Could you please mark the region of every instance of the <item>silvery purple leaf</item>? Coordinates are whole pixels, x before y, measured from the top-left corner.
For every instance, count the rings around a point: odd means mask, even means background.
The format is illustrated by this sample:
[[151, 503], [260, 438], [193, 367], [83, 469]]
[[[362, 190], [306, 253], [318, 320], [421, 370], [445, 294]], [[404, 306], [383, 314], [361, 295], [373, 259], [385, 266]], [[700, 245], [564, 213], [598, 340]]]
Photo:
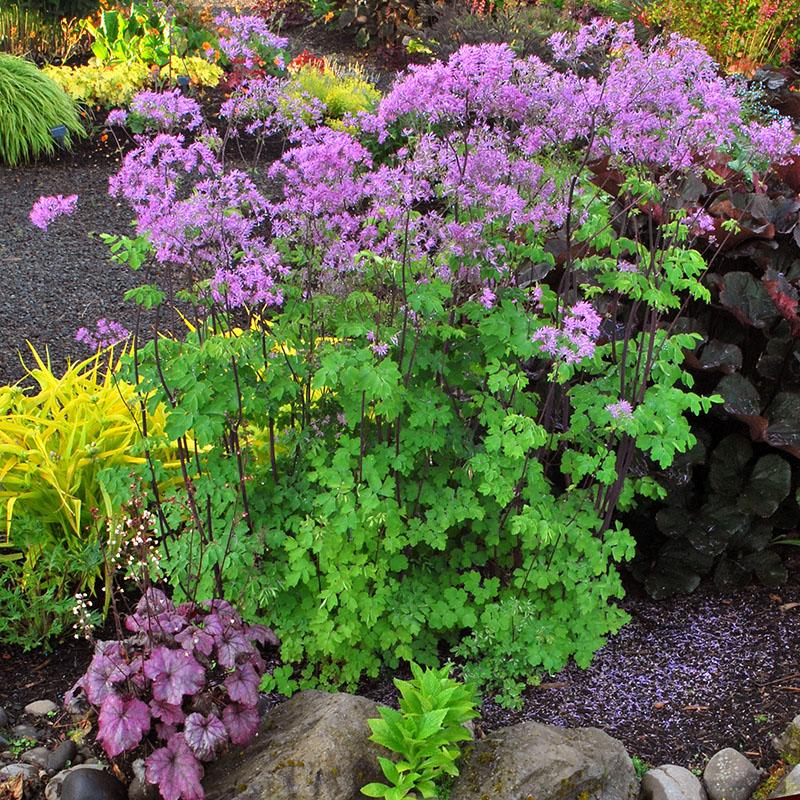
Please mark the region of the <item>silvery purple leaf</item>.
[[228, 695], [234, 701], [247, 706], [255, 706], [258, 701], [258, 688], [260, 681], [260, 677], [251, 663], [247, 662], [238, 666], [234, 672], [225, 678], [225, 685]]
[[126, 700], [115, 694], [111, 694], [103, 701], [98, 719], [98, 729], [97, 740], [101, 742], [107, 755], [112, 758], [124, 752], [137, 746], [146, 732], [150, 729], [150, 713], [147, 705], [139, 699], [134, 698]]
[[188, 716], [184, 727], [184, 737], [189, 747], [198, 758], [208, 761], [213, 759], [218, 751], [227, 741], [228, 735], [224, 725], [216, 715], [212, 714], [205, 716], [195, 713]]
[[144, 674], [153, 681], [153, 697], [158, 700], [180, 706], [184, 695], [197, 693], [205, 684], [205, 671], [189, 652], [182, 649], [173, 650], [161, 645], [154, 650], [144, 666]]
[[149, 702], [149, 707], [152, 715], [168, 725], [177, 725], [183, 722], [185, 718], [184, 713], [180, 705], [168, 703], [153, 699]]
[[205, 796], [201, 784], [203, 773], [202, 765], [191, 751], [182, 734], [175, 734], [170, 737], [167, 746], [154, 751], [146, 760], [146, 777], [148, 782], [157, 786], [163, 800], [204, 800]]

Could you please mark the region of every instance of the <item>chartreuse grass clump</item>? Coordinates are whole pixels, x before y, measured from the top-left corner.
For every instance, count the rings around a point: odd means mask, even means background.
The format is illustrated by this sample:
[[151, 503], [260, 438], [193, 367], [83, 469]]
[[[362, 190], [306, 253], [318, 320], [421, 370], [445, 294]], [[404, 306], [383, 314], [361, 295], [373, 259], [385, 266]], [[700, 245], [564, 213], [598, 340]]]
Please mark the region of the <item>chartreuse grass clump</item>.
[[83, 137], [85, 133], [75, 103], [53, 80], [48, 77], [31, 62], [15, 56], [0, 54], [0, 160], [12, 166], [43, 155], [51, 155], [55, 148], [55, 140], [51, 132], [53, 128], [63, 125], [66, 129], [63, 145], [70, 147], [73, 137]]

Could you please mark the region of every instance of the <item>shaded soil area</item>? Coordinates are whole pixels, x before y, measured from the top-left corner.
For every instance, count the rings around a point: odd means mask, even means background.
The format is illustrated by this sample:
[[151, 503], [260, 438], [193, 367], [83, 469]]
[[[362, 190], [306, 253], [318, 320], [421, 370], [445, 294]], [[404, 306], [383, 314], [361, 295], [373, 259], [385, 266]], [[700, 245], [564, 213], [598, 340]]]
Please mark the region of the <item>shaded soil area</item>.
[[[709, 757], [727, 745], [745, 752], [757, 766], [769, 766], [777, 757], [770, 742], [800, 711], [800, 584], [796, 578], [777, 590], [753, 586], [725, 597], [706, 585], [690, 596], [655, 603], [632, 587], [623, 605], [632, 621], [603, 648], [586, 671], [572, 665], [526, 692], [522, 710], [506, 711], [490, 700], [483, 704], [478, 730], [486, 732], [525, 720], [572, 727], [596, 726], [622, 741], [630, 753], [655, 766], [666, 762], [702, 768]], [[13, 716], [32, 700], [46, 698], [59, 701], [88, 664], [91, 654], [87, 642], [67, 640], [50, 654], [0, 647], [0, 702]], [[359, 692], [383, 703], [394, 704], [396, 695], [389, 676], [363, 684]], [[795, 576], [800, 562], [794, 557]], [[273, 696], [268, 705], [280, 702]]]

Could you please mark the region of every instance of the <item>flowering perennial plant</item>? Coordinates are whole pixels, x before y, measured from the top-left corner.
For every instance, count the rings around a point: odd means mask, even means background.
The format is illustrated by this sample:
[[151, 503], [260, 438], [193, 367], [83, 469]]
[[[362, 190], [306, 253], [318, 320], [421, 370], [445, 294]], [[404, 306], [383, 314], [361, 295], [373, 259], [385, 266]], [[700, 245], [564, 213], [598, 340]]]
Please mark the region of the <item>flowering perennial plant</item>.
[[285, 66], [282, 51], [288, 46], [288, 40], [271, 32], [267, 22], [263, 17], [252, 15], [244, 15], [238, 16], [226, 11], [218, 15], [214, 21], [224, 32], [219, 41], [220, 50], [229, 61], [235, 64], [241, 64], [248, 70], [265, 66], [280, 70]]
[[[615, 564], [632, 556], [633, 541], [614, 513], [663, 492], [651, 470], [631, 471], [634, 461], [663, 469], [694, 443], [686, 415], [706, 411], [714, 400], [693, 394], [682, 356], [696, 337], [674, 332], [673, 320], [688, 300], [706, 301], [705, 261], [695, 246], [709, 232], [705, 211], [685, 202], [680, 188], [713, 157], [763, 175], [768, 164], [754, 161], [767, 140], [777, 161], [796, 148], [783, 123], [749, 124], [734, 90], [700, 47], [676, 37], [641, 47], [628, 27], [596, 22], [573, 36], [552, 39], [558, 69], [497, 44], [462, 48], [448, 62], [410, 69], [374, 109], [333, 127], [301, 114], [283, 114], [280, 82], [268, 78], [231, 98], [223, 111], [258, 137], [289, 129], [287, 150], [267, 173], [282, 189], [268, 201], [248, 176], [226, 167], [206, 136], [191, 144], [164, 133], [139, 141], [111, 182], [112, 193], [128, 200], [154, 263], [192, 286], [196, 320], [184, 341], [164, 337], [138, 347], [129, 373], [138, 377], [143, 406], [169, 405], [166, 433], [179, 442], [185, 481], [161, 506], [162, 566], [180, 597], [236, 596], [247, 618], [268, 614], [281, 638], [284, 662], [305, 663], [298, 683], [348, 685], [402, 659], [431, 661], [444, 641], [466, 659], [468, 677], [501, 690], [501, 701], [515, 703], [529, 675], [559, 669], [572, 656], [582, 665], [626, 617], [610, 600], [623, 594]], [[292, 687], [284, 673], [263, 685]]]
[[266, 667], [256, 645], [279, 644], [271, 630], [259, 625], [246, 625], [230, 604], [220, 600], [198, 604], [189, 602], [176, 607], [159, 589], [149, 588], [125, 623], [132, 635], [123, 641], [99, 641], [87, 672], [71, 690], [70, 697], [82, 689], [90, 703], [99, 710], [97, 739], [111, 759], [148, 742], [157, 744], [145, 760], [147, 781], [157, 786], [164, 800], [202, 800], [204, 794], [201, 784], [204, 762], [213, 760], [228, 743], [245, 746], [258, 728], [258, 685]]
[[32, 223], [37, 227], [46, 231], [51, 223], [61, 216], [73, 214], [77, 207], [78, 195], [72, 195], [65, 197], [61, 195], [55, 196], [42, 196], [34, 203], [29, 216]]

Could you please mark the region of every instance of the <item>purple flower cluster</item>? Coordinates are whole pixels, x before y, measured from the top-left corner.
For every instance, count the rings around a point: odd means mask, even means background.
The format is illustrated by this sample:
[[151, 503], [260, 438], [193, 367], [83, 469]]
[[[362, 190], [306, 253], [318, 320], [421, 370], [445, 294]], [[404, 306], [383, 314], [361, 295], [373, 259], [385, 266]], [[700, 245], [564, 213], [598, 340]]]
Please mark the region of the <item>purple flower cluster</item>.
[[[265, 56], [269, 55], [269, 51], [282, 51], [288, 46], [288, 40], [273, 33], [263, 17], [252, 15], [237, 16], [226, 10], [215, 18], [214, 22], [228, 33], [219, 38], [220, 50], [232, 62], [242, 62], [246, 69], [253, 69], [260, 65]], [[283, 68], [283, 57], [277, 54], [277, 66]]]
[[633, 410], [630, 402], [623, 399], [606, 405], [606, 409], [613, 419], [624, 419], [632, 416]]
[[119, 126], [123, 126], [127, 123], [128, 115], [124, 109], [113, 109], [108, 114], [106, 118], [106, 125], [110, 127]]
[[274, 76], [250, 79], [236, 90], [221, 106], [220, 115], [231, 123], [231, 131], [235, 136], [242, 129], [247, 135], [265, 137], [277, 134], [286, 134], [293, 138], [298, 133], [321, 124], [326, 104], [316, 98], [297, 95], [287, 90], [288, 81]]
[[78, 195], [72, 195], [65, 197], [61, 195], [55, 196], [41, 196], [34, 204], [29, 215], [31, 222], [42, 230], [46, 230], [52, 222], [60, 216], [73, 214], [76, 208], [78, 199]]
[[213, 292], [216, 299], [224, 297], [229, 307], [258, 304], [280, 304], [283, 295], [275, 287], [276, 278], [287, 273], [274, 249], [258, 231], [267, 216], [267, 203], [248, 176], [237, 170], [224, 171], [214, 151], [201, 139], [186, 146], [183, 137], [160, 133], [151, 139], [141, 139], [137, 147], [125, 156], [121, 169], [110, 181], [110, 194], [127, 199], [136, 213], [137, 233], [148, 237], [158, 263], [166, 267], [182, 269], [191, 280], [214, 276]]
[[[148, 129], [168, 131], [184, 128], [188, 130], [194, 130], [200, 127], [203, 122], [201, 109], [197, 101], [182, 94], [178, 88], [167, 92], [145, 91], [137, 93], [132, 100], [130, 106], [130, 111], [138, 116]], [[109, 119], [116, 112], [112, 111], [109, 115]]]
[[533, 342], [539, 345], [541, 351], [555, 360], [562, 361], [567, 364], [576, 364], [594, 355], [597, 340], [600, 330], [601, 318], [592, 305], [584, 300], [577, 303], [564, 314], [560, 327], [545, 325], [539, 328], [532, 337]]
[[103, 349], [114, 345], [128, 338], [132, 333], [118, 322], [102, 318], [96, 321], [95, 329], [91, 331], [84, 327], [79, 328], [74, 339], [93, 350]]
[[158, 589], [149, 589], [139, 601], [135, 613], [126, 619], [126, 627], [134, 635], [128, 640], [99, 642], [87, 672], [69, 693], [69, 698], [82, 689], [90, 703], [99, 709], [97, 737], [110, 759], [139, 746], [143, 739], [152, 733], [165, 744], [146, 757], [147, 781], [157, 786], [164, 800], [202, 800], [203, 761], [211, 761], [228, 742], [244, 746], [258, 729], [258, 687], [266, 666], [255, 644], [279, 644], [272, 631], [263, 626], [245, 624], [230, 604], [221, 600], [182, 604], [177, 607]]

